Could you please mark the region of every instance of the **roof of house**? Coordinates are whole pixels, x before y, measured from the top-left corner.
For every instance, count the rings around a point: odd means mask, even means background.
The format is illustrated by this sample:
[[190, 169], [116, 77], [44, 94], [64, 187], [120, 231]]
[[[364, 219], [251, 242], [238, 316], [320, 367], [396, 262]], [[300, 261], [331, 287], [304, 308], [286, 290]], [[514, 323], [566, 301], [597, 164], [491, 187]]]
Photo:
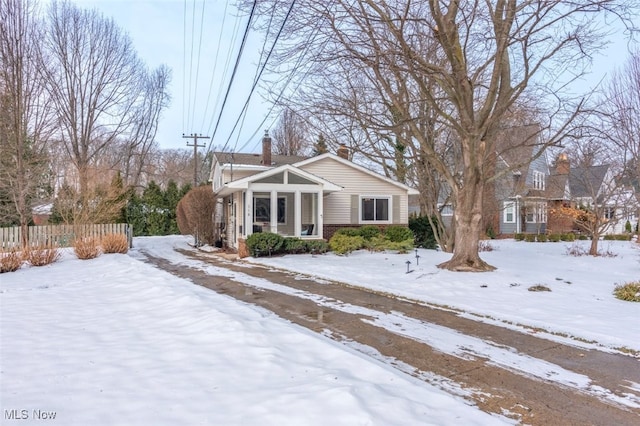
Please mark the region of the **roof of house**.
[[[241, 153], [219, 152], [214, 152], [214, 155], [220, 164], [228, 164], [241, 165], [258, 166], [262, 165], [262, 154], [256, 153]], [[271, 159], [272, 161], [271, 166], [280, 166], [286, 164], [293, 164], [304, 160], [310, 157], [305, 156], [293, 156], [272, 154]]]
[[581, 167], [574, 167], [570, 169], [569, 180], [572, 196], [577, 197], [595, 197], [603, 183], [605, 176], [609, 169], [609, 165], [599, 165], [601, 166]]
[[528, 125], [507, 127], [499, 130], [496, 136], [495, 148], [498, 155], [506, 164], [509, 167], [521, 168], [523, 173], [527, 170], [534, 156], [540, 153], [535, 148], [541, 149], [542, 147], [539, 142], [540, 126], [536, 124], [530, 124]]

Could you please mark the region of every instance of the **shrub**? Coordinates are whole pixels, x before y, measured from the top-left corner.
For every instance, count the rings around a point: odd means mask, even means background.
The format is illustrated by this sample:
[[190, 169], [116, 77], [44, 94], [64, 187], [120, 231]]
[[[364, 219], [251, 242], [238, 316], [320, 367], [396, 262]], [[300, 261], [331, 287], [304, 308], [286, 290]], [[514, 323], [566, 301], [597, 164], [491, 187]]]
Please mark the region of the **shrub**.
[[58, 248], [54, 246], [48, 245], [37, 245], [39, 246], [30, 247], [26, 249], [23, 256], [25, 260], [29, 262], [33, 266], [43, 266], [56, 262], [60, 257], [60, 252]]
[[625, 223], [625, 232], [631, 234], [632, 232], [632, 226], [629, 220], [628, 219]]
[[205, 185], [190, 190], [178, 203], [176, 208], [177, 224], [181, 234], [186, 235], [193, 235], [197, 245], [208, 244], [215, 245], [214, 221], [211, 219], [215, 211], [216, 199], [210, 186]]
[[537, 292], [546, 291], [550, 292], [551, 290], [550, 288], [544, 285], [538, 284], [528, 288], [528, 291]]
[[407, 253], [415, 247], [414, 240], [413, 236], [403, 241], [391, 241], [387, 240], [384, 250], [396, 251], [402, 254]]
[[355, 250], [359, 249], [364, 248], [365, 244], [364, 238], [358, 235], [356, 236], [352, 236], [341, 234], [335, 233], [329, 242], [329, 246], [331, 250], [338, 254], [347, 254]]
[[366, 240], [370, 240], [375, 237], [380, 235], [381, 233], [380, 229], [377, 226], [373, 225], [365, 225], [358, 229], [358, 234], [364, 238]]
[[13, 272], [20, 268], [23, 261], [22, 254], [15, 249], [10, 249], [9, 251], [0, 251], [0, 273]]
[[616, 286], [614, 292], [615, 297], [621, 300], [635, 302], [640, 302], [640, 281], [636, 281]]
[[246, 244], [252, 257], [256, 257], [263, 256], [268, 254], [270, 256], [278, 252], [282, 247], [284, 243], [284, 238], [278, 234], [266, 232], [262, 232], [258, 233], [255, 233], [249, 236], [246, 241]]
[[630, 234], [607, 234], [609, 235], [604, 235], [603, 240], [607, 240], [611, 241], [615, 240], [622, 241], [627, 241], [631, 240], [632, 235]]
[[305, 243], [306, 247], [306, 251], [313, 254], [320, 254], [325, 253], [329, 250], [329, 246], [327, 242], [323, 240], [306, 240]]
[[360, 230], [357, 228], [339, 228], [334, 234], [350, 236], [350, 237], [361, 236], [360, 234]]
[[304, 240], [299, 238], [291, 237], [284, 238], [283, 249], [284, 252], [290, 254], [296, 254], [303, 253], [307, 250], [307, 246]]
[[[429, 221], [429, 216], [418, 216], [413, 215], [409, 219], [408, 227], [412, 231], [415, 237], [415, 246], [427, 249], [437, 249], [437, 244], [434, 232]], [[432, 220], [437, 227], [437, 221], [436, 217], [432, 217]]]
[[517, 241], [523, 241], [525, 238], [525, 234], [521, 233], [518, 233], [514, 234], [514, 239]]
[[129, 245], [128, 243], [127, 236], [123, 234], [107, 234], [102, 238], [101, 242], [101, 246], [104, 253], [119, 253], [124, 254], [128, 252]]
[[485, 232], [486, 236], [490, 239], [494, 239], [496, 238], [496, 234], [492, 225], [493, 224], [489, 224], [486, 229]]
[[570, 246], [566, 248], [566, 254], [569, 256], [577, 257], [584, 256], [588, 254], [588, 250], [587, 250], [580, 245], [580, 244], [575, 243]]
[[96, 239], [91, 237], [87, 238], [80, 238], [75, 240], [73, 245], [75, 254], [79, 259], [86, 260], [95, 258], [100, 255], [100, 248]]
[[392, 242], [401, 242], [405, 241], [409, 239], [414, 239], [414, 235], [412, 231], [408, 227], [396, 225], [393, 225], [386, 228], [384, 234], [385, 237]]
[[548, 236], [548, 240], [551, 242], [559, 242], [561, 239], [561, 235], [559, 234], [551, 234]]
[[548, 238], [546, 234], [538, 234], [536, 237], [537, 241], [540, 242], [547, 242], [548, 240]]
[[378, 235], [365, 242], [365, 248], [373, 252], [377, 252], [386, 250], [389, 243], [391, 243], [388, 239], [381, 235]]
[[[577, 237], [578, 240], [589, 240], [589, 236], [586, 235], [582, 235], [582, 234]], [[575, 241], [575, 237], [576, 238], [574, 234], [568, 234], [570, 235], [574, 235], [574, 239]], [[573, 241], [574, 240], [567, 240], [569, 241]]]
[[561, 234], [561, 241], [573, 242], [576, 238], [576, 235], [573, 233], [564, 233], [566, 234]]
[[536, 240], [536, 235], [534, 234], [525, 234], [525, 241], [528, 242], [535, 242]]

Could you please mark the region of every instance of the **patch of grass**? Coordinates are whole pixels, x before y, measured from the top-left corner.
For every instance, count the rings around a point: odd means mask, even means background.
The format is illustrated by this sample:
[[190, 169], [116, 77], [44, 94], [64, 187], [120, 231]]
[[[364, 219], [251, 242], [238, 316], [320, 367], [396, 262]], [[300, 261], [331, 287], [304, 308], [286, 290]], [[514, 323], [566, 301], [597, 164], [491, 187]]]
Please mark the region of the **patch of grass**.
[[58, 247], [49, 245], [37, 245], [39, 246], [29, 247], [24, 253], [24, 259], [33, 266], [44, 266], [53, 263], [59, 259], [61, 254]]
[[546, 286], [541, 284], [537, 284], [528, 288], [528, 291], [536, 292], [540, 292], [545, 291], [551, 292], [551, 290], [550, 288]]
[[0, 273], [13, 272], [20, 268], [23, 262], [22, 254], [14, 248], [9, 250], [0, 252]]
[[633, 302], [640, 302], [640, 281], [636, 281], [616, 286], [614, 292], [615, 297], [621, 300]]

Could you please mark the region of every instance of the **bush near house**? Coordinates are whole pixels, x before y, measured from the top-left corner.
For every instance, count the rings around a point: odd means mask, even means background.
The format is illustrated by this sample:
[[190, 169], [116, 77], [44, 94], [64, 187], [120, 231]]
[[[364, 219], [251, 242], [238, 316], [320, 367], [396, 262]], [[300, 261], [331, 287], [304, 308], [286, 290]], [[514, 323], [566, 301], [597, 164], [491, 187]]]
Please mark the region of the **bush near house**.
[[277, 254], [299, 254], [306, 253], [319, 254], [326, 253], [329, 248], [328, 244], [323, 240], [305, 240], [294, 237], [283, 237], [277, 234], [269, 233], [255, 233], [246, 239], [246, 245], [250, 255], [254, 257], [269, 256]]
[[[437, 249], [437, 243], [433, 229], [429, 221], [429, 216], [422, 216], [412, 215], [409, 219], [408, 227], [412, 231], [415, 237], [415, 246], [427, 249]], [[434, 216], [432, 220], [434, 224], [437, 224], [437, 218]]]
[[329, 241], [329, 248], [337, 254], [347, 254], [353, 251], [365, 248], [372, 251], [378, 251], [391, 250], [405, 253], [415, 247], [415, 239], [414, 234], [409, 228], [397, 225], [386, 227], [383, 232], [378, 228], [374, 226], [364, 226], [360, 228], [343, 228], [337, 231]]
[[561, 239], [561, 234], [551, 234], [548, 236], [548, 240], [551, 242], [559, 242]]
[[514, 234], [514, 239], [517, 241], [523, 241], [525, 238], [525, 234], [523, 233], [518, 233]]

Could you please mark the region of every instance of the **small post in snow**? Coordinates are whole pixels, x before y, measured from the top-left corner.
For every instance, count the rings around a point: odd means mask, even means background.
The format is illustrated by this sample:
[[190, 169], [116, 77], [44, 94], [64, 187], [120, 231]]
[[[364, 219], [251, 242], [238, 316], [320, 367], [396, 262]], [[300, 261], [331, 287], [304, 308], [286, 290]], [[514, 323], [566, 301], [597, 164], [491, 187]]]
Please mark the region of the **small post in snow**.
[[418, 253], [418, 249], [416, 247], [415, 252], [416, 262], [416, 266], [419, 266], [419, 259], [420, 257]]
[[408, 260], [405, 262], [407, 266], [407, 270], [406, 272], [407, 274], [411, 272], [410, 269], [411, 261]]

